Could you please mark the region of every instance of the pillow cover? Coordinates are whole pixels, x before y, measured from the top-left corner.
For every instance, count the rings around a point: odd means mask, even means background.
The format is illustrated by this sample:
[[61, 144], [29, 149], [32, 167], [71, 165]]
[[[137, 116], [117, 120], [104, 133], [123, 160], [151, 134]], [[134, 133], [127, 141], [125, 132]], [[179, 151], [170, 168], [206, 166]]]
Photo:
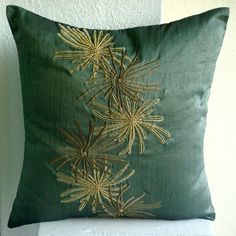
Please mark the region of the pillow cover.
[[15, 227], [25, 224], [76, 217], [122, 217], [172, 219], [203, 218], [214, 220], [215, 214], [211, 200], [204, 168], [203, 151], [203, 140], [206, 123], [207, 103], [215, 65], [222, 43], [229, 13], [228, 8], [219, 8], [167, 24], [118, 30], [101, 30], [83, 29], [49, 20], [16, 6], [7, 6], [7, 15], [17, 46], [19, 58], [23, 101], [25, 132], [25, 154], [21, 178], [9, 221], [8, 226]]

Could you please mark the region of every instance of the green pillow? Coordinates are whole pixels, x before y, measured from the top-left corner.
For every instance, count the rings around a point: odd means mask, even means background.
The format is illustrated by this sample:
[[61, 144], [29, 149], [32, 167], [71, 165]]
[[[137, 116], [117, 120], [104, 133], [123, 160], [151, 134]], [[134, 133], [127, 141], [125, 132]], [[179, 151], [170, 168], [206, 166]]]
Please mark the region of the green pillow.
[[102, 30], [82, 29], [49, 20], [16, 6], [7, 6], [7, 15], [17, 46], [19, 56], [25, 127], [25, 153], [23, 168], [16, 198], [14, 202], [8, 225], [12, 227], [38, 222], [57, 220], [75, 217], [130, 217], [135, 218], [176, 219], [203, 218], [212, 220], [216, 217], [211, 200], [204, 168], [203, 149], [203, 142], [206, 123], [207, 103], [216, 61], [222, 44], [229, 13], [228, 8], [219, 8], [167, 24], [118, 30]]

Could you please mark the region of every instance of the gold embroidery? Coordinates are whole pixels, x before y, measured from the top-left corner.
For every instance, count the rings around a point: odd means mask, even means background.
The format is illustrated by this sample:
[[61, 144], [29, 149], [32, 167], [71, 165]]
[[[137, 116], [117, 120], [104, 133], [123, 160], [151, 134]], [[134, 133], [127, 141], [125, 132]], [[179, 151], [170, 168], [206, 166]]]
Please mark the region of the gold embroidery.
[[85, 177], [81, 171], [77, 171], [76, 180], [74, 175], [70, 176], [62, 173], [57, 173], [57, 180], [60, 182], [73, 186], [73, 187], [66, 190], [61, 194], [62, 199], [61, 202], [64, 203], [68, 203], [80, 200], [79, 211], [82, 211], [89, 202], [92, 206], [92, 212], [95, 213], [98, 206], [102, 206], [105, 199], [109, 200], [110, 195], [117, 196], [120, 190], [116, 185], [120, 184], [129, 178], [136, 172], [132, 170], [126, 173], [128, 168], [128, 164], [120, 170], [112, 174], [106, 165], [102, 172], [95, 167], [93, 169], [93, 174], [89, 174]]
[[146, 78], [148, 74], [158, 67], [157, 59], [145, 64], [140, 63], [138, 54], [129, 62], [125, 64], [124, 58], [128, 57], [123, 50], [120, 65], [117, 65], [114, 57], [110, 49], [111, 62], [113, 63], [107, 64], [102, 64], [98, 65], [102, 70], [105, 75], [106, 79], [92, 86], [83, 92], [79, 99], [81, 99], [90, 94], [92, 94], [87, 102], [88, 105], [95, 100], [99, 95], [104, 94], [104, 96], [108, 98], [108, 103], [110, 107], [112, 102], [115, 98], [119, 104], [122, 108], [122, 98], [125, 96], [133, 100], [141, 100], [139, 95], [144, 93], [144, 91], [149, 91], [160, 90], [159, 84], [144, 84], [140, 81]]
[[123, 48], [116, 48], [112, 47], [114, 43], [112, 38], [109, 33], [103, 34], [103, 30], [98, 32], [94, 29], [92, 38], [89, 33], [86, 29], [81, 30], [77, 28], [73, 28], [68, 26], [66, 27], [60, 24], [59, 25], [60, 29], [60, 33], [57, 34], [63, 42], [71, 47], [75, 50], [58, 51], [55, 55], [56, 58], [64, 59], [72, 61], [73, 67], [68, 72], [72, 73], [79, 70], [86, 69], [90, 65], [92, 65], [92, 74], [89, 81], [95, 81], [97, 77], [97, 73], [100, 65], [104, 66], [109, 63], [110, 56], [109, 49], [110, 48], [112, 54], [114, 59], [117, 63], [120, 63], [119, 57], [121, 56], [121, 52], [125, 49]]
[[75, 123], [79, 131], [79, 137], [74, 133], [65, 131], [61, 128], [60, 130], [64, 137], [66, 141], [71, 147], [71, 148], [68, 152], [63, 154], [63, 155], [53, 159], [50, 164], [61, 163], [57, 166], [56, 170], [58, 170], [62, 167], [68, 164], [71, 164], [71, 170], [75, 176], [79, 169], [83, 175], [87, 175], [89, 170], [94, 166], [97, 168], [104, 168], [105, 161], [120, 162], [126, 161], [121, 157], [117, 155], [108, 154], [107, 152], [117, 147], [119, 144], [105, 135], [103, 135], [103, 128], [98, 135], [94, 136], [94, 128], [92, 122], [89, 122], [89, 130], [87, 138], [83, 133], [78, 122]]
[[[163, 145], [171, 135], [170, 132], [159, 126], [155, 123], [163, 121], [163, 116], [153, 114], [154, 108], [160, 101], [160, 99], [149, 100], [145, 100], [143, 94], [148, 91], [153, 91], [160, 90], [159, 84], [154, 84], [144, 83], [150, 73], [161, 65], [157, 60], [153, 60], [146, 63], [142, 63], [138, 54], [131, 58], [127, 55], [126, 49], [122, 47], [114, 47], [114, 41], [110, 34], [95, 30], [90, 33], [85, 29], [81, 30], [77, 28], [66, 26], [59, 24], [60, 31], [57, 35], [63, 42], [71, 47], [71, 50], [59, 51], [55, 52], [55, 58], [67, 60], [71, 61], [72, 66], [69, 72], [73, 73], [79, 70], [92, 69], [89, 81], [94, 83], [89, 85], [88, 89], [84, 90], [79, 99], [85, 99], [86, 103], [94, 105], [93, 113], [95, 117], [106, 123], [105, 126], [94, 128], [92, 122], [89, 123], [88, 135], [84, 135], [77, 121], [76, 125], [79, 131], [78, 134], [60, 129], [63, 135], [70, 148], [67, 152], [63, 152], [59, 157], [53, 159], [51, 163], [57, 165], [56, 169], [57, 181], [71, 186], [61, 194], [61, 202], [64, 203], [79, 201], [79, 211], [82, 211], [87, 205], [91, 205], [92, 212], [96, 213], [98, 208], [103, 210], [103, 215], [114, 217], [156, 217], [149, 210], [155, 209], [160, 207], [160, 202], [149, 204], [144, 203], [145, 192], [137, 197], [133, 196], [124, 201], [124, 193], [129, 189], [129, 185], [123, 183], [127, 180], [134, 174], [134, 170], [128, 171], [128, 164], [115, 172], [111, 172], [114, 163], [126, 162], [123, 155], [130, 154], [134, 143], [136, 139], [138, 140], [139, 152], [141, 155], [145, 150], [144, 140], [147, 139], [147, 132], [154, 134], [157, 140]], [[117, 155], [106, 153], [115, 149], [119, 144], [126, 142], [127, 146]], [[100, 95], [103, 95], [107, 103], [104, 105], [95, 101]]]
[[[94, 103], [95, 107], [99, 109], [101, 112], [96, 111], [98, 110], [93, 110], [93, 113], [95, 116], [103, 121], [108, 122], [103, 132], [111, 135], [115, 137], [119, 142], [123, 142], [128, 139], [128, 146], [119, 155], [130, 154], [131, 152], [132, 146], [135, 140], [136, 134], [139, 141], [139, 154], [143, 153], [145, 148], [144, 141], [147, 137], [147, 134], [145, 130], [152, 132], [162, 145], [165, 143], [167, 138], [171, 137], [170, 132], [159, 126], [154, 123], [163, 121], [163, 117], [159, 115], [154, 115], [150, 114], [154, 111], [153, 107], [159, 103], [160, 99], [156, 99], [152, 101], [146, 100], [139, 105], [138, 103], [134, 101], [132, 102], [126, 97], [123, 109], [119, 108], [118, 104], [114, 105], [111, 109], [99, 103]], [[95, 132], [99, 132], [102, 128], [99, 127], [95, 128]]]
[[156, 216], [154, 215], [149, 212], [146, 211], [151, 210], [158, 208], [160, 208], [161, 204], [162, 203], [158, 202], [150, 204], [145, 204], [143, 200], [145, 193], [144, 193], [137, 197], [131, 196], [128, 200], [124, 201], [124, 192], [130, 187], [128, 186], [122, 186], [121, 184], [118, 195], [115, 199], [110, 193], [109, 200], [110, 201], [107, 201], [102, 205], [103, 209], [106, 213], [107, 214], [99, 214], [102, 216], [107, 215], [113, 217], [118, 217], [147, 218], [151, 218]]

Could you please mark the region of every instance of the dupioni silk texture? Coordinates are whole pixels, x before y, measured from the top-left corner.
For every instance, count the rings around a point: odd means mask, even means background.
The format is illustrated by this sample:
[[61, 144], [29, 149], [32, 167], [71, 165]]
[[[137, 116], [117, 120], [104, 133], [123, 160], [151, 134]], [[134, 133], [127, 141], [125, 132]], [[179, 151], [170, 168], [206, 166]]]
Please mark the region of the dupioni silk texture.
[[195, 218], [215, 219], [215, 214], [211, 199], [204, 167], [203, 150], [204, 135], [206, 124], [207, 104], [216, 61], [222, 45], [229, 13], [228, 8], [218, 8], [190, 17], [166, 24], [118, 30], [84, 29], [49, 20], [17, 6], [7, 6], [7, 16], [17, 45], [19, 60], [24, 114], [25, 136], [25, 147], [23, 168], [17, 193], [9, 220], [9, 228], [37, 222], [57, 220], [74, 217], [121, 217], [167, 219], [173, 220]]

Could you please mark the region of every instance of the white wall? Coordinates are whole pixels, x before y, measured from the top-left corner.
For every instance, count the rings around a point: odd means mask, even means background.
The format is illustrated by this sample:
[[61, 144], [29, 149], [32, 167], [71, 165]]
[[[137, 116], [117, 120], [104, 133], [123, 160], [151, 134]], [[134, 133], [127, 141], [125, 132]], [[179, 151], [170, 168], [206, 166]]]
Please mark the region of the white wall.
[[[21, 167], [23, 154], [23, 123], [21, 97], [18, 67], [15, 46], [5, 18], [5, 4], [16, 4], [25, 7], [49, 18], [75, 25], [80, 25], [86, 27], [100, 27], [119, 28], [137, 25], [156, 24], [159, 20], [159, 8], [160, 0], [11, 0], [0, 0], [0, 7], [0, 130], [0, 136], [1, 200], [1, 232], [3, 236], [10, 236], [15, 235], [20, 236], [35, 235], [37, 231], [37, 226], [28, 226], [9, 231], [5, 226], [13, 199], [15, 195]], [[223, 47], [218, 61], [209, 104], [208, 122], [205, 141], [205, 158], [207, 171], [214, 204], [217, 212], [217, 218], [215, 222], [217, 236], [236, 236], [236, 189], [235, 185], [236, 173], [236, 135], [236, 52], [236, 0], [163, 0], [163, 22], [167, 22], [204, 11], [219, 6], [230, 6], [231, 14]]]
[[164, 0], [162, 4], [162, 21], [167, 22], [194, 14], [213, 8], [221, 6], [226, 6], [230, 7], [230, 15], [225, 40], [217, 64], [209, 102], [209, 110], [207, 122], [207, 126], [205, 140], [205, 155], [206, 169], [208, 177], [214, 205], [216, 209], [216, 219], [215, 224], [217, 236], [236, 236], [236, 147], [236, 70], [236, 0]]
[[82, 27], [101, 28], [111, 28], [109, 29], [123, 28], [142, 25], [156, 24], [160, 22], [160, 18], [161, 0], [124, 0], [0, 0], [0, 163], [0, 179], [1, 189], [0, 194], [1, 198], [0, 205], [1, 209], [0, 226], [0, 234], [3, 236], [11, 236], [15, 235], [20, 236], [32, 236], [37, 235], [38, 225], [25, 226], [15, 229], [8, 229], [6, 226], [19, 179], [23, 156], [24, 133], [20, 85], [17, 55], [16, 49], [5, 15], [5, 7], [9, 4], [19, 5], [53, 20], [55, 20]]

